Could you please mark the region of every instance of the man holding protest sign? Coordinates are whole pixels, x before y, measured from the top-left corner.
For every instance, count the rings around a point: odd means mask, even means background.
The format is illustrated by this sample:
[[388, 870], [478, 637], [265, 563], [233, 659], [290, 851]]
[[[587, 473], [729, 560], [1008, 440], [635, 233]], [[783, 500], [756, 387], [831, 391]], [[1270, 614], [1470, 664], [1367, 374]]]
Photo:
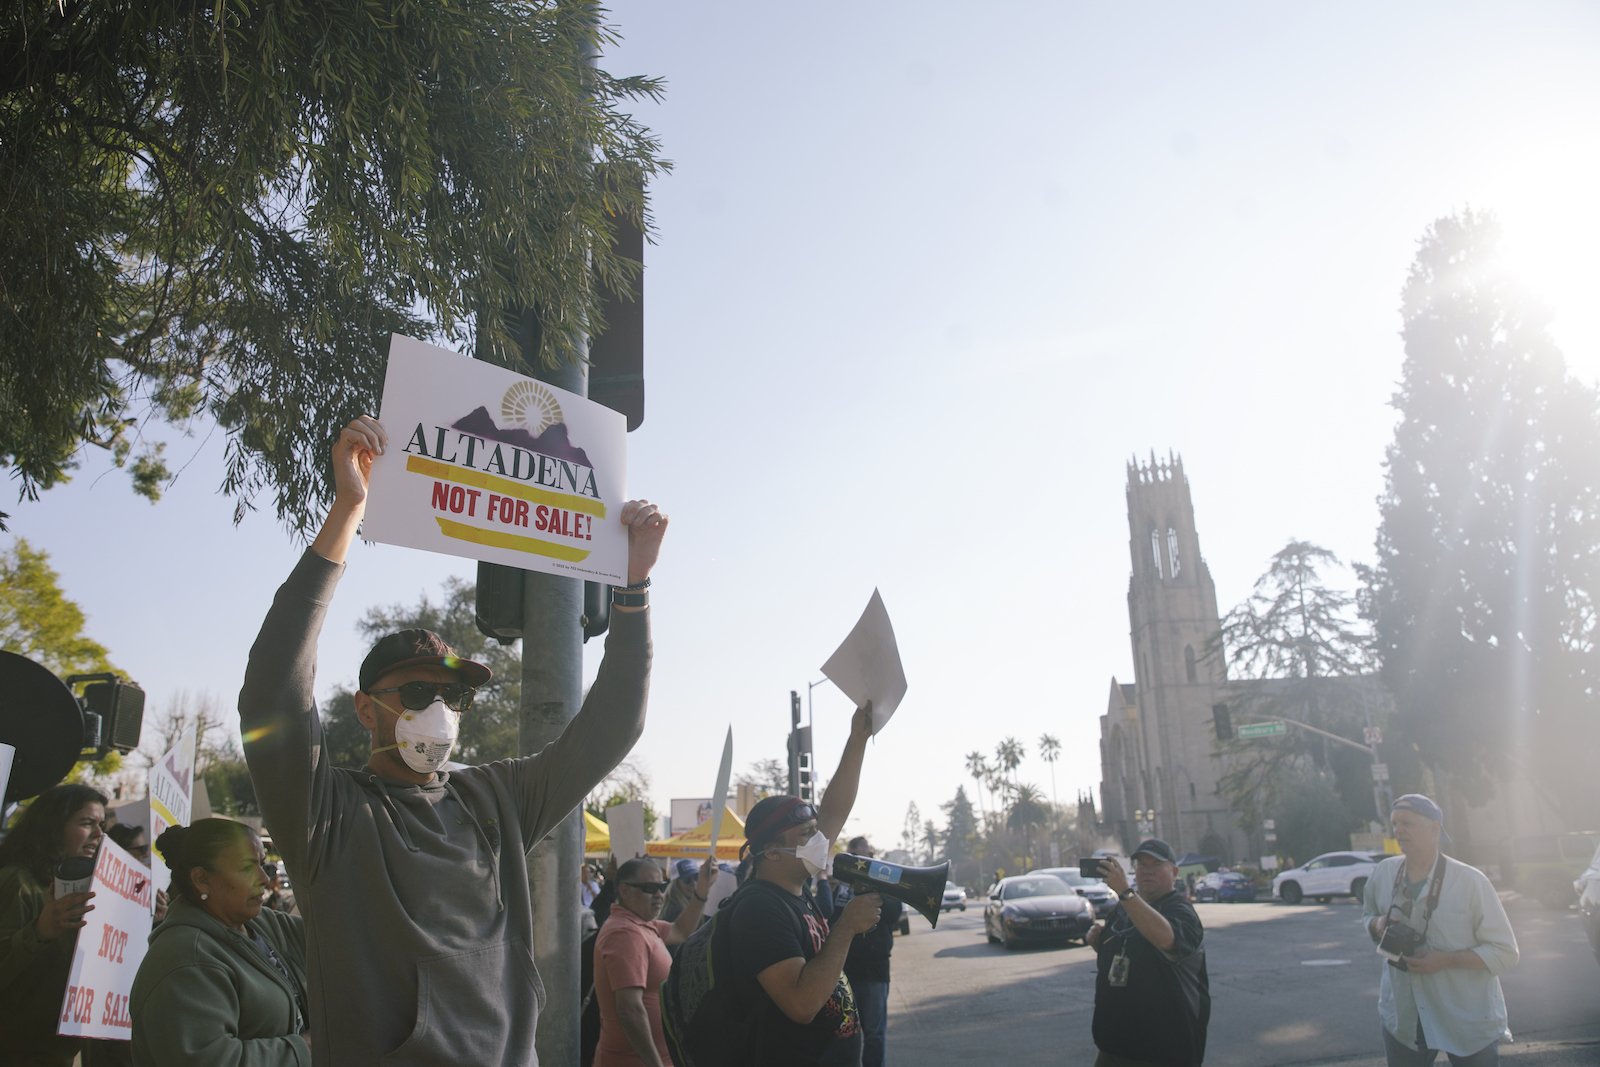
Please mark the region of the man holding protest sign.
[[533, 933], [526, 852], [573, 809], [627, 753], [642, 732], [650, 653], [646, 586], [669, 520], [647, 501], [627, 501], [620, 513], [628, 538], [628, 586], [614, 599], [605, 656], [582, 708], [558, 739], [540, 753], [453, 772], [440, 771], [476, 689], [490, 678], [487, 667], [462, 659], [430, 631], [409, 630], [380, 639], [361, 666], [355, 712], [372, 737], [368, 766], [358, 772], [328, 766], [313, 691], [316, 638], [364, 513], [373, 463], [388, 442], [380, 423], [365, 415], [345, 426], [333, 450], [336, 497], [320, 533], [279, 591], [253, 648], [239, 702], [246, 755], [267, 824], [292, 876], [306, 925], [313, 1052], [317, 1064], [535, 1064], [534, 1031], [544, 995], [532, 958]]

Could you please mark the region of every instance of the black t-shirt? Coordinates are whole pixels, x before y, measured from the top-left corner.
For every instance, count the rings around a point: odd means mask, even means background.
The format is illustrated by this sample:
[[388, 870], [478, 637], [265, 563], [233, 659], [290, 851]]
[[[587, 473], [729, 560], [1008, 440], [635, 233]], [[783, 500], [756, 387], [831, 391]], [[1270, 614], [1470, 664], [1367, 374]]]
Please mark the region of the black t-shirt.
[[732, 911], [731, 944], [736, 998], [751, 1021], [747, 1063], [779, 1066], [815, 1064], [832, 1041], [853, 1038], [860, 1026], [849, 981], [842, 974], [827, 1002], [811, 1021], [802, 1025], [789, 1019], [760, 986], [757, 975], [773, 964], [799, 956], [808, 962], [821, 950], [830, 928], [809, 894], [796, 896], [768, 882], [755, 879], [740, 889], [738, 905]]
[[[879, 921], [871, 930], [858, 936], [852, 941], [843, 972], [854, 982], [890, 982], [890, 958], [893, 948], [893, 936], [903, 911], [903, 904], [898, 899], [885, 895], [882, 899]], [[834, 893], [834, 917], [838, 918], [855, 893], [847, 886], [840, 886]]]
[[[1139, 933], [1121, 905], [1113, 912], [1097, 946], [1097, 973], [1093, 1035], [1096, 1046], [1107, 1053], [1170, 1067], [1194, 1067], [1203, 1061], [1210, 1010], [1209, 985], [1203, 945], [1203, 927], [1193, 907], [1175, 891], [1151, 904], [1171, 924], [1176, 940], [1171, 951], [1163, 954]], [[1109, 983], [1114, 961], [1124, 953], [1127, 958], [1126, 985], [1118, 987]]]

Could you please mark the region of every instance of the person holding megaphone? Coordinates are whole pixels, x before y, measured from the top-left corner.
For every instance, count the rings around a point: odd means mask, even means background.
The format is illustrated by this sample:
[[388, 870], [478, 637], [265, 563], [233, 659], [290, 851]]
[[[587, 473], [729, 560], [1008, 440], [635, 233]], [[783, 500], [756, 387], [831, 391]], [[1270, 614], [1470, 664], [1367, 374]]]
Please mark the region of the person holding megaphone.
[[833, 842], [844, 826], [856, 797], [865, 750], [872, 729], [870, 703], [856, 710], [843, 754], [821, 802], [816, 807], [794, 796], [768, 796], [757, 803], [746, 818], [746, 846], [753, 865], [751, 880], [723, 906], [731, 921], [734, 995], [749, 1022], [743, 1062], [775, 1066], [859, 1063], [863, 1038], [858, 1010], [844, 966], [853, 939], [877, 925], [882, 897], [873, 893], [857, 894], [830, 924], [808, 892], [808, 882], [827, 866]]

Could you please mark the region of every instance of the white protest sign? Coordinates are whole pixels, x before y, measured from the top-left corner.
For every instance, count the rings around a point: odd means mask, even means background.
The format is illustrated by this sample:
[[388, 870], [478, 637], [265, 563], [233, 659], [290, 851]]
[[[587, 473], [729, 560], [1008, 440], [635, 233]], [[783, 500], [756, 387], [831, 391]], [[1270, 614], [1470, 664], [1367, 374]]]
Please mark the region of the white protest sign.
[[567, 391], [414, 339], [392, 336], [380, 418], [388, 437], [386, 452], [374, 463], [362, 534], [372, 540], [516, 567], [619, 584], [626, 583], [627, 531], [619, 521], [626, 481], [626, 420], [623, 415]]
[[604, 814], [610, 836], [610, 853], [621, 863], [647, 854], [644, 821], [644, 807], [642, 801], [631, 801], [607, 808]]
[[176, 745], [151, 767], [148, 779], [148, 790], [150, 822], [147, 834], [152, 847], [153, 873], [156, 887], [165, 890], [171, 883], [171, 872], [156, 845], [161, 833], [171, 826], [188, 824], [191, 820], [195, 751], [195, 727], [191, 724], [185, 728]]
[[128, 1006], [132, 984], [147, 949], [154, 893], [152, 870], [105, 837], [99, 847], [92, 885], [94, 909], [86, 914], [87, 923], [78, 933], [58, 1026], [60, 1035], [130, 1041], [132, 1026]]
[[730, 723], [726, 736], [713, 795], [717, 802], [710, 817], [710, 829], [707, 855], [714, 857], [724, 815], [726, 811], [726, 799], [731, 773], [732, 751], [732, 732]]
[[907, 693], [907, 684], [892, 625], [879, 591], [875, 589], [862, 615], [850, 633], [822, 667], [823, 672], [858, 708], [869, 700], [872, 704], [872, 731], [875, 735], [889, 720]]

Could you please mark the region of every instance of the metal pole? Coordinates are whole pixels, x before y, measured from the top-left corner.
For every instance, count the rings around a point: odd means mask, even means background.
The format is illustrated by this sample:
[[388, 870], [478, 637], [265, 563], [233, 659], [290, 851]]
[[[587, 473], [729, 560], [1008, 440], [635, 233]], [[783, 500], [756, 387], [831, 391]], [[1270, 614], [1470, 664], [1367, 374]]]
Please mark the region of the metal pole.
[[[536, 1029], [536, 1050], [541, 1067], [578, 1067], [580, 1060], [580, 922], [579, 874], [584, 838], [581, 812], [575, 810], [530, 852], [528, 869], [533, 907], [534, 957], [548, 997]], [[525, 576], [522, 699], [519, 727], [519, 752], [530, 755], [556, 739], [578, 711], [582, 697], [582, 646], [583, 582], [577, 579], [530, 571]], [[537, 364], [536, 377], [581, 396], [587, 394], [587, 365], [569, 362], [552, 370]]]

